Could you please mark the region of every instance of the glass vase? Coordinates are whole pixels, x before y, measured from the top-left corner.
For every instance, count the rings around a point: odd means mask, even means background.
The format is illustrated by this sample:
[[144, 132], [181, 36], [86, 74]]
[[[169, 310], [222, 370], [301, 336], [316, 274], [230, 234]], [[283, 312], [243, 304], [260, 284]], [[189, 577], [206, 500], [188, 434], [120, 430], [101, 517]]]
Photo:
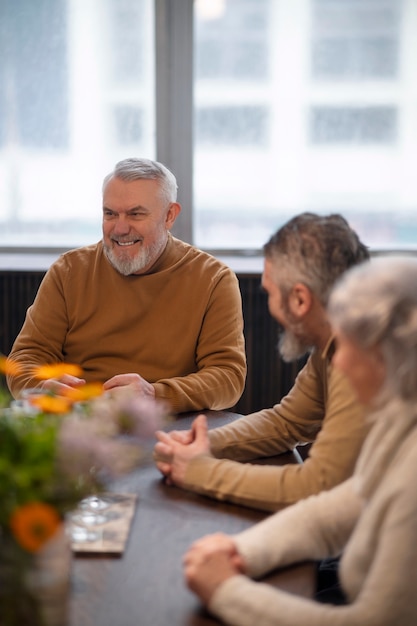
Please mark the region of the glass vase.
[[24, 553], [15, 542], [0, 536], [0, 626], [67, 626], [69, 621], [69, 604], [72, 555], [70, 543], [62, 523], [62, 526], [46, 544], [35, 554]]

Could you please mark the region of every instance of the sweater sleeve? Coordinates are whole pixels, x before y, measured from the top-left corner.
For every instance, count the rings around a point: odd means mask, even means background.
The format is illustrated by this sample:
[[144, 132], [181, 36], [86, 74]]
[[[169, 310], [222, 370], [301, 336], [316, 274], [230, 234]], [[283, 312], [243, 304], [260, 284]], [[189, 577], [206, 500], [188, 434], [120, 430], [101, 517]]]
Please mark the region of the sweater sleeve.
[[[258, 578], [277, 568], [308, 560], [314, 560], [339, 554], [346, 543], [361, 511], [362, 503], [353, 488], [353, 480], [351, 479], [331, 491], [307, 499], [272, 516], [234, 537], [239, 552], [245, 560], [248, 577]], [[280, 591], [266, 584], [253, 582], [244, 576], [235, 576], [221, 585], [214, 595], [209, 606], [210, 610], [229, 624], [248, 626], [255, 623], [269, 625], [310, 623], [309, 612], [313, 602]], [[284, 614], [287, 621], [279, 621]]]
[[322, 361], [320, 355], [315, 352], [308, 360], [305, 366], [298, 374], [293, 387], [280, 403], [269, 409], [264, 409], [241, 418], [223, 427], [212, 430], [209, 435], [212, 453], [219, 457], [242, 461], [246, 461], [261, 457], [269, 456], [292, 449], [301, 442], [312, 442], [320, 429], [325, 412], [325, 385]]
[[185, 376], [160, 379], [154, 385], [156, 396], [168, 401], [174, 412], [194, 411], [203, 409], [220, 410], [232, 407], [239, 399], [243, 391], [246, 377], [246, 360], [243, 329], [242, 302], [237, 277], [229, 268], [224, 267], [221, 271], [212, 292], [207, 306], [197, 342], [196, 353], [197, 371]]
[[350, 536], [362, 509], [363, 502], [354, 488], [354, 478], [351, 477], [333, 489], [305, 499], [270, 516], [234, 537], [239, 552], [244, 558], [247, 565], [248, 573], [252, 578], [257, 578], [278, 567], [308, 560], [316, 560], [340, 554]]
[[38, 292], [32, 305], [28, 308], [23, 326], [12, 348], [9, 358], [20, 365], [23, 373], [18, 376], [8, 377], [7, 382], [13, 396], [17, 397], [22, 389], [34, 387], [40, 382], [31, 375], [33, 368], [50, 363], [58, 363], [63, 361], [62, 347], [64, 342], [68, 326], [68, 318], [62, 283], [60, 276], [67, 273], [65, 260], [61, 257], [47, 272], [39, 288]]
[[[268, 511], [272, 511], [339, 484], [351, 475], [367, 429], [362, 410], [355, 401], [347, 381], [341, 374], [331, 368], [329, 374], [327, 399], [325, 398], [317, 369], [310, 362], [299, 375], [292, 391], [281, 403], [272, 409], [240, 418], [231, 424], [210, 432], [210, 439], [214, 454], [228, 458], [197, 457], [190, 462], [185, 478], [184, 487], [208, 496]], [[271, 465], [260, 465], [238, 462], [245, 459], [277, 454], [301, 442], [313, 440], [316, 436], [308, 458], [303, 464]]]
[[340, 570], [342, 583], [350, 601], [342, 606], [323, 604], [278, 590], [265, 583], [257, 583], [243, 576], [236, 576], [229, 579], [217, 589], [210, 602], [209, 609], [229, 625], [244, 626], [261, 623], [265, 626], [297, 626], [307, 623], [311, 626], [382, 626], [412, 625], [417, 623], [417, 604], [415, 600], [415, 580], [417, 573], [417, 501], [414, 482], [415, 463], [415, 440], [408, 453], [403, 449], [395, 461], [397, 466], [366, 503], [362, 502], [353, 479], [328, 492], [323, 493], [287, 509], [236, 536], [237, 547], [246, 560], [250, 577], [260, 576], [274, 567], [302, 560], [330, 555], [343, 548]]

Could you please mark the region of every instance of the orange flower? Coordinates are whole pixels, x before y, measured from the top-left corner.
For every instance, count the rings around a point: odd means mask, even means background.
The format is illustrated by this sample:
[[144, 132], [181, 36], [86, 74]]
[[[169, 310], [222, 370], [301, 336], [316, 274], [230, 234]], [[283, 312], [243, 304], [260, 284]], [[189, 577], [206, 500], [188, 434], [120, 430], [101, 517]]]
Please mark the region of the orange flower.
[[61, 391], [60, 393], [66, 397], [74, 402], [78, 402], [87, 401], [98, 396], [102, 395], [103, 391], [103, 385], [100, 383], [89, 383], [79, 387], [69, 388]]
[[29, 402], [34, 406], [38, 408], [43, 412], [48, 413], [56, 413], [61, 414], [68, 413], [72, 407], [73, 399], [61, 396], [56, 396], [50, 395], [44, 394], [46, 395], [35, 395], [30, 397]]
[[13, 361], [2, 355], [0, 355], [0, 373], [7, 375], [14, 376], [18, 376], [22, 372], [22, 368], [20, 364]]
[[80, 366], [75, 364], [61, 363], [53, 364], [40, 366], [33, 369], [33, 375], [37, 378], [41, 380], [46, 380], [51, 378], [55, 378], [59, 379], [66, 374], [73, 376], [78, 377], [82, 376], [83, 372]]
[[25, 549], [30, 552], [37, 552], [54, 534], [62, 522], [56, 510], [51, 506], [47, 504], [39, 502], [31, 502], [20, 507], [15, 510], [10, 520], [10, 527], [18, 543]]

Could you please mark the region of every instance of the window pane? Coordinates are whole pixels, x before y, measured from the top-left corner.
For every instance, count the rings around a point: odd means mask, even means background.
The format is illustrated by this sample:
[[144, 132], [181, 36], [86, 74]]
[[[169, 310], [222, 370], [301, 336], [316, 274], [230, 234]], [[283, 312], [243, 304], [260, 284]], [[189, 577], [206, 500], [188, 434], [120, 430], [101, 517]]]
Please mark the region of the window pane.
[[315, 77], [329, 78], [394, 77], [398, 70], [399, 34], [399, 24], [401, 13], [401, 1], [385, 0], [350, 0], [346, 2], [339, 2], [335, 0], [313, 0], [312, 7], [313, 20], [312, 33], [313, 44], [312, 49], [312, 69]]
[[266, 76], [268, 62], [267, 43], [265, 39], [268, 15], [268, 0], [236, 0], [232, 2], [225, 0], [196, 0], [196, 8], [198, 19], [195, 26], [198, 45], [195, 51], [196, 56], [195, 63], [198, 75], [203, 78], [241, 79], [262, 80]]
[[397, 135], [397, 110], [393, 107], [313, 107], [311, 113], [311, 139], [314, 144], [346, 144], [350, 143], [363, 144], [391, 144], [395, 142]]
[[219, 146], [221, 143], [225, 146], [248, 145], [258, 146], [266, 143], [267, 139], [267, 119], [268, 111], [266, 107], [246, 106], [227, 106], [222, 107], [201, 107], [197, 112], [197, 121], [196, 125], [197, 141], [202, 144]]
[[396, 75], [398, 66], [398, 46], [396, 41], [388, 38], [362, 39], [344, 37], [336, 40], [332, 39], [321, 38], [313, 43], [312, 57], [313, 73], [316, 78], [332, 78], [337, 79], [351, 77], [392, 77]]
[[[65, 4], [63, 0], [40, 0], [36, 3], [26, 0], [20, 0], [16, 7], [11, 0], [5, 0], [0, 5], [1, 36], [0, 41], [0, 72], [2, 88], [0, 92], [0, 140], [2, 149], [6, 148], [8, 143], [19, 142], [23, 147], [36, 149], [63, 148], [68, 147], [67, 73], [67, 42], [64, 36], [66, 24]], [[32, 33], [37, 36], [22, 37], [22, 15], [26, 19]], [[40, 71], [44, 75], [42, 89], [39, 89], [39, 77]], [[50, 30], [54, 33], [54, 37], [49, 36]]]
[[99, 240], [101, 233], [101, 180], [119, 158], [136, 155], [155, 157], [153, 4], [151, 0], [24, 0], [1, 0], [0, 8], [0, 246], [74, 246]]
[[[345, 215], [369, 245], [398, 247], [417, 244], [417, 181], [413, 165], [417, 160], [417, 91], [414, 84], [417, 70], [417, 10], [413, 0], [195, 0], [195, 77], [194, 232], [197, 245], [215, 249], [259, 249], [275, 229], [293, 214], [308, 210], [323, 213], [338, 211]], [[240, 52], [250, 50], [250, 61]]]

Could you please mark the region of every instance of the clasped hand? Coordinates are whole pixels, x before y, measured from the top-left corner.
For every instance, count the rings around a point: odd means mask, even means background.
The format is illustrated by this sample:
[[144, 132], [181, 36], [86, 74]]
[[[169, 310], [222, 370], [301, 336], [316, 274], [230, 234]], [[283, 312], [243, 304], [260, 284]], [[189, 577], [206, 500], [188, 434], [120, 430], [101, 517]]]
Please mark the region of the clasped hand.
[[243, 559], [237, 550], [236, 545], [232, 538], [221, 533], [217, 533], [205, 537], [193, 543], [183, 558], [185, 580], [189, 588], [198, 595], [204, 604], [208, 604], [217, 588], [226, 580], [231, 577], [245, 572], [246, 567]]
[[183, 485], [187, 469], [191, 460], [197, 456], [210, 454], [210, 447], [206, 417], [202, 413], [194, 421], [190, 430], [186, 431], [173, 431], [169, 433], [157, 430], [156, 435], [158, 442], [155, 446], [154, 453], [154, 458], [156, 466], [166, 479], [167, 484]]

